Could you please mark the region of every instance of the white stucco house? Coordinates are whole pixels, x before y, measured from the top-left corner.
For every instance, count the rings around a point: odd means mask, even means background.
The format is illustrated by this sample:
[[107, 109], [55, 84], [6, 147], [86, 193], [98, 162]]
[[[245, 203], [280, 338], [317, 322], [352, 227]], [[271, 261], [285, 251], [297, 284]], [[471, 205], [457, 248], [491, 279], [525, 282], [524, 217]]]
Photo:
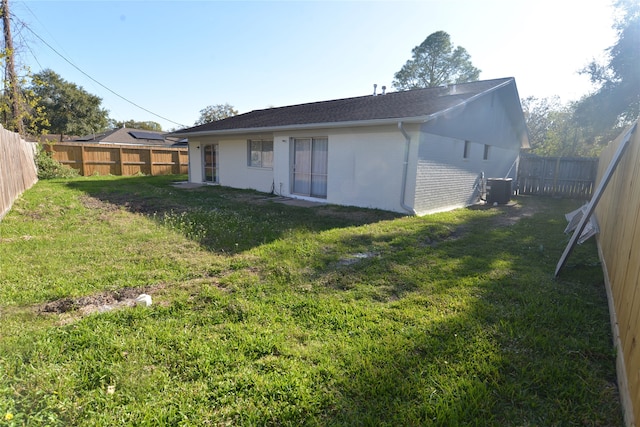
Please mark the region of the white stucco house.
[[214, 184], [333, 204], [373, 208], [420, 215], [467, 206], [479, 201], [479, 177], [515, 177], [520, 149], [528, 147], [528, 135], [514, 78], [503, 78], [440, 87], [388, 93], [258, 110], [175, 132], [173, 136], [189, 139], [189, 182]]

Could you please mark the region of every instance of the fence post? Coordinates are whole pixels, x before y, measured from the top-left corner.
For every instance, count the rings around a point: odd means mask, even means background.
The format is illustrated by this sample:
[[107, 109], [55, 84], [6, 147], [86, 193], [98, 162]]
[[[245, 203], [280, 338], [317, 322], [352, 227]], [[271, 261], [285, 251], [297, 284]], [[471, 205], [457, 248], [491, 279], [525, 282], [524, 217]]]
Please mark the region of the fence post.
[[150, 175], [153, 176], [154, 176], [154, 163], [153, 152], [151, 148], [149, 148], [148, 151], [149, 155], [150, 171]]
[[83, 176], [87, 176], [86, 163], [85, 146], [83, 145], [81, 145], [81, 163], [80, 167], [81, 175]]
[[[132, 169], [124, 166], [133, 165], [138, 165], [141, 173], [153, 175], [163, 174], [166, 170], [166, 166], [172, 165], [171, 173], [180, 173], [182, 164], [179, 152], [185, 152], [185, 149], [158, 147], [139, 147], [107, 145], [89, 144], [74, 144], [56, 143], [57, 148], [68, 148], [64, 151], [54, 150], [51, 144], [45, 144], [45, 148], [50, 152], [53, 158], [64, 163], [73, 163], [81, 175], [88, 176], [91, 169], [87, 165], [109, 166], [111, 173], [130, 174]], [[168, 153], [174, 152], [178, 157], [176, 162], [165, 162], [156, 160], [158, 155], [164, 156]], [[139, 154], [139, 161], [131, 162], [127, 156], [131, 153]], [[102, 161], [99, 154], [109, 151], [109, 161]], [[163, 166], [160, 172], [153, 169], [157, 163]], [[74, 158], [73, 159], [65, 157], [65, 153]], [[119, 159], [113, 159], [113, 155], [119, 156]], [[71, 146], [74, 150], [69, 150]]]
[[171, 154], [173, 164], [172, 167], [172, 173], [175, 174], [179, 174], [180, 172], [180, 163], [179, 152], [177, 151], [172, 151]]
[[556, 196], [558, 192], [557, 183], [559, 174], [561, 157], [557, 157], [556, 162], [553, 180], [553, 191], [552, 195], [555, 197]]
[[521, 194], [554, 196], [559, 197], [574, 197], [589, 199], [594, 189], [597, 167], [597, 158], [546, 157], [525, 155], [521, 158], [518, 173], [518, 180]]
[[118, 153], [119, 159], [119, 170], [120, 176], [122, 176], [124, 175], [123, 166], [124, 168], [123, 161], [123, 156], [122, 147], [119, 147]]

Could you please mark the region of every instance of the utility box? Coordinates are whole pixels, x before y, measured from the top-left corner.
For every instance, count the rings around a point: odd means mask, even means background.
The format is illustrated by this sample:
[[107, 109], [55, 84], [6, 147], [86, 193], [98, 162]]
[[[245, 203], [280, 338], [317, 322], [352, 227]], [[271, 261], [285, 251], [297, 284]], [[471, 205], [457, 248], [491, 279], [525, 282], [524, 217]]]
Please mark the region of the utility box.
[[487, 178], [486, 190], [487, 192], [487, 203], [494, 204], [492, 203], [504, 204], [508, 203], [510, 200], [512, 192], [511, 188], [512, 178]]

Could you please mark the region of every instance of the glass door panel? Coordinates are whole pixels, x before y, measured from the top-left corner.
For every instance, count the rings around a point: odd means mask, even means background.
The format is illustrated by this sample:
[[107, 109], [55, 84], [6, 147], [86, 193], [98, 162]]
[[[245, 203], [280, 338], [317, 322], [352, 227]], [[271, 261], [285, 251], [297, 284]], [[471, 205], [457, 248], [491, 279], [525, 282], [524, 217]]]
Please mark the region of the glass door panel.
[[294, 139], [294, 151], [293, 180], [294, 181], [293, 188], [293, 193], [304, 195], [310, 195], [311, 173], [311, 139]]
[[217, 144], [208, 144], [203, 147], [203, 155], [204, 159], [203, 163], [204, 167], [204, 182], [209, 183], [218, 183], [217, 164]]
[[328, 138], [302, 138], [300, 139], [294, 139], [293, 193], [297, 194], [321, 198], [326, 198], [327, 194], [327, 174], [328, 152]]

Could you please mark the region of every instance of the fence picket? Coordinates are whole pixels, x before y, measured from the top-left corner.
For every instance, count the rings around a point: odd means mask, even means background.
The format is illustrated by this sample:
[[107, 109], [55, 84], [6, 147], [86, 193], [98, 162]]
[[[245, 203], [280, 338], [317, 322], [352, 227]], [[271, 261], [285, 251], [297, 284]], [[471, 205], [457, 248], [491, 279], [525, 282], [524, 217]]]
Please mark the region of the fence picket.
[[598, 158], [557, 157], [542, 157], [531, 155], [522, 155], [519, 162], [518, 181], [518, 194], [551, 196], [581, 199], [589, 199], [592, 194], [597, 173]]
[[8, 212], [17, 197], [37, 182], [37, 170], [35, 162], [36, 145], [22, 139], [19, 134], [6, 130], [0, 124], [0, 220]]
[[127, 176], [139, 174], [152, 175], [177, 174], [188, 174], [188, 148], [156, 147], [139, 147], [126, 145], [100, 144], [54, 143], [45, 145], [45, 149], [52, 154], [54, 159], [79, 171], [82, 176], [90, 176], [95, 174], [104, 175], [118, 175]]
[[[640, 144], [640, 131], [637, 127], [629, 142], [629, 146], [602, 196], [596, 208], [595, 213], [600, 229], [597, 239], [599, 252], [604, 270], [617, 358], [618, 382], [627, 425], [634, 425], [640, 418], [640, 351], [637, 346], [640, 329]], [[622, 135], [601, 152], [598, 179], [602, 181], [605, 169], [611, 162], [614, 154], [623, 140]]]

